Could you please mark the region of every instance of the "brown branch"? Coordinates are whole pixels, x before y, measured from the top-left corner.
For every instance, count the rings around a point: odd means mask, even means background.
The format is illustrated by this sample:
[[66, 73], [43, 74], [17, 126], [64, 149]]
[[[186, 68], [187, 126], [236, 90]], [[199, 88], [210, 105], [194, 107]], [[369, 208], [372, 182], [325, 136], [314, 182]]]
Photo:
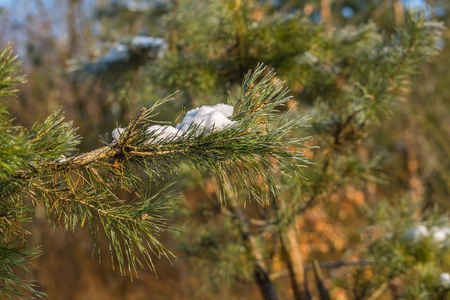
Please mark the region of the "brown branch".
[[142, 108], [139, 114], [135, 120], [130, 123], [129, 128], [127, 134], [124, 139], [124, 143], [125, 143], [132, 140], [134, 133], [135, 130], [138, 124], [144, 117], [147, 111], [147, 109], [146, 108]]
[[397, 24], [402, 24], [405, 22], [404, 9], [404, 8], [400, 0], [394, 0], [393, 2], [393, 6], [395, 22]]
[[[323, 262], [319, 263], [320, 268], [323, 269], [331, 269], [349, 266], [361, 266], [372, 265], [373, 263], [372, 261], [364, 260], [361, 260], [357, 261], [345, 261], [327, 262]], [[289, 274], [289, 270], [288, 269], [284, 269], [277, 272], [271, 274], [270, 277], [273, 280], [280, 278]], [[314, 269], [312, 264], [307, 264], [305, 265], [304, 266], [304, 270], [310, 270]]]
[[380, 299], [380, 298], [386, 290], [388, 288], [388, 284], [389, 283], [385, 282], [368, 298], [366, 299], [371, 300], [373, 300]]
[[46, 134], [52, 129], [53, 129], [53, 127], [49, 127], [51, 128], [48, 128], [40, 134], [37, 136], [31, 141], [30, 140], [30, 145], [33, 144], [41, 138]]
[[[297, 300], [303, 300], [307, 299], [307, 291], [305, 290], [306, 284], [305, 286], [304, 258], [300, 250], [298, 238], [297, 239], [298, 231], [298, 227], [295, 221], [297, 217], [294, 217], [294, 222], [279, 232], [279, 238], [281, 245], [281, 249], [287, 266], [289, 271], [294, 297]], [[286, 211], [289, 205], [284, 197], [280, 197], [278, 200], [279, 207], [281, 211]]]
[[97, 149], [90, 152], [85, 153], [75, 157], [67, 159], [67, 161], [63, 163], [56, 165], [56, 171], [67, 168], [76, 168], [92, 164], [100, 160], [111, 158], [122, 152], [122, 149], [116, 148], [115, 145], [108, 145]]
[[256, 238], [251, 231], [247, 217], [244, 213], [239, 205], [232, 199], [230, 202], [230, 207], [235, 215], [238, 226], [243, 239], [244, 240], [249, 243], [250, 250], [252, 258], [254, 261], [254, 276], [257, 283], [260, 289], [262, 296], [265, 300], [274, 300], [278, 299], [275, 288], [271, 279], [268, 268], [264, 260], [263, 254], [257, 242]]
[[[190, 150], [189, 147], [186, 147], [186, 148], [170, 150], [149, 150], [145, 151], [133, 150], [129, 151], [129, 155], [130, 154], [134, 156], [138, 156], [142, 157], [149, 156], [156, 156], [169, 154], [180, 153], [186, 152]], [[203, 151], [206, 152], [208, 151]]]
[[377, 8], [371, 13], [373, 19], [378, 19], [388, 8], [389, 10], [390, 2], [389, 0], [385, 0], [379, 4]]
[[324, 24], [327, 31], [328, 31], [331, 29], [332, 25], [332, 18], [331, 5], [331, 1], [329, 0], [320, 0], [320, 11], [323, 23]]
[[320, 299], [323, 300], [329, 300], [331, 299], [328, 291], [325, 286], [324, 281], [324, 277], [321, 270], [319, 262], [316, 260], [314, 260], [313, 263], [313, 268], [316, 280], [318, 291], [319, 289]]
[[[136, 128], [138, 124], [145, 116], [148, 112], [146, 108], [143, 108], [135, 120], [130, 123], [127, 135], [121, 143], [114, 143], [74, 157], [68, 158], [64, 161], [58, 161], [35, 167], [34, 172], [29, 173], [20, 169], [16, 174], [12, 176], [15, 179], [29, 179], [38, 174], [49, 170], [56, 172], [68, 169], [74, 169], [93, 164], [99, 161], [113, 158], [121, 154], [124, 156], [127, 148], [123, 146], [130, 141], [134, 137]], [[165, 154], [170, 152], [156, 153], [153, 150], [152, 154]], [[32, 141], [33, 144], [42, 134]]]
[[[256, 226], [266, 226], [271, 224], [271, 223], [265, 220], [260, 219], [248, 218], [247, 219], [249, 223], [250, 224]], [[226, 208], [225, 206], [221, 206], [221, 212], [225, 215], [232, 218], [237, 218], [237, 215], [233, 212]]]

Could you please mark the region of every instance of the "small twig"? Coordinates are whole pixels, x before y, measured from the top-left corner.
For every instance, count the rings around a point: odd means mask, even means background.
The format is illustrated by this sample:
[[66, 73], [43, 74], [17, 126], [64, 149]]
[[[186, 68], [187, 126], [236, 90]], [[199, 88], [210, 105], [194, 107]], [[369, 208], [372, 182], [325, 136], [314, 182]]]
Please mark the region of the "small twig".
[[[372, 261], [364, 260], [359, 260], [357, 261], [345, 261], [327, 262], [323, 262], [319, 263], [320, 268], [323, 269], [330, 269], [342, 267], [347, 266], [359, 266], [372, 265], [373, 263]], [[309, 265], [305, 265], [305, 269], [309, 270], [313, 269], [313, 265], [311, 264], [307, 264]]]
[[[257, 226], [266, 226], [270, 224], [270, 222], [263, 220], [251, 218], [247, 218], [249, 223], [252, 225]], [[236, 218], [236, 215], [231, 211], [224, 206], [221, 207], [221, 212], [226, 215], [233, 218]]]
[[324, 282], [324, 277], [320, 267], [319, 261], [315, 260], [313, 262], [313, 268], [316, 280], [318, 291], [319, 289], [320, 299], [323, 300], [329, 300], [331, 299], [327, 289], [326, 288]]
[[131, 122], [129, 126], [127, 134], [124, 138], [124, 143], [125, 143], [131, 140], [130, 138], [134, 135], [134, 132], [136, 128], [139, 123], [144, 117], [147, 111], [146, 107], [142, 108], [139, 114], [134, 121]]
[[[323, 262], [319, 263], [320, 268], [323, 269], [331, 269], [348, 266], [364, 266], [373, 264], [373, 262], [372, 261], [364, 260], [361, 260], [357, 261], [345, 261], [327, 262]], [[290, 273], [287, 269], [282, 269], [284, 270], [281, 270], [271, 274], [271, 279], [274, 280], [287, 275]], [[313, 264], [307, 264], [304, 266], [304, 270], [310, 270], [314, 269]]]
[[[142, 156], [140, 157], [149, 156], [154, 156], [170, 154], [181, 153], [186, 152], [190, 150], [189, 148], [181, 148], [183, 149], [164, 150], [147, 150], [141, 151], [135, 150], [129, 151], [129, 155], [130, 154], [134, 156]], [[206, 152], [208, 151], [203, 151]]]
[[372, 17], [373, 19], [377, 19], [388, 9], [391, 2], [388, 0], [384, 0], [372, 13]]
[[[47, 170], [50, 166], [52, 169], [52, 171], [57, 172], [68, 168], [73, 169], [89, 165], [101, 160], [115, 157], [115, 156], [124, 151], [123, 149], [119, 149], [116, 143], [105, 146], [83, 154], [73, 157], [69, 158], [64, 162], [56, 163], [48, 163], [48, 164], [36, 167], [36, 171], [33, 173], [39, 173], [40, 170]], [[130, 135], [136, 128], [141, 119], [144, 118], [146, 112], [147, 112], [146, 108], [143, 108], [140, 113], [134, 121], [132, 121], [129, 127], [129, 130], [125, 139], [129, 142]], [[30, 179], [34, 175], [26, 172], [22, 170], [20, 170], [12, 177], [18, 179]], [[49, 130], [43, 133], [34, 139], [31, 143], [35, 142], [38, 139]]]
[[388, 287], [388, 283], [386, 282], [384, 282], [371, 296], [366, 299], [369, 300], [375, 300], [379, 298], [384, 292]]
[[43, 132], [34, 138], [30, 143], [30, 145], [36, 142], [37, 141], [50, 131], [53, 127], [49, 127], [51, 128], [48, 128]]
[[304, 296], [305, 300], [310, 300], [312, 299], [311, 294], [309, 290], [308, 281], [308, 277], [306, 269], [304, 269], [304, 289], [305, 293]]

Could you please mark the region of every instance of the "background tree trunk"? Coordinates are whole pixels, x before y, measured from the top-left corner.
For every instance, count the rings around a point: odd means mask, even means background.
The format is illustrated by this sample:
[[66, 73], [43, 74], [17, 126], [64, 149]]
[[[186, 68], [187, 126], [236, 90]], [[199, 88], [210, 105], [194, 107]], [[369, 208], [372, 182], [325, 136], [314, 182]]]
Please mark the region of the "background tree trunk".
[[250, 228], [249, 221], [240, 206], [234, 200], [230, 200], [230, 206], [238, 222], [239, 229], [241, 233], [243, 239], [248, 242], [250, 248], [250, 252], [254, 261], [254, 276], [259, 288], [262, 295], [263, 299], [268, 300], [276, 300], [278, 299], [274, 285], [270, 278], [270, 274], [267, 266], [264, 260], [263, 254], [257, 242], [256, 238], [253, 234]]

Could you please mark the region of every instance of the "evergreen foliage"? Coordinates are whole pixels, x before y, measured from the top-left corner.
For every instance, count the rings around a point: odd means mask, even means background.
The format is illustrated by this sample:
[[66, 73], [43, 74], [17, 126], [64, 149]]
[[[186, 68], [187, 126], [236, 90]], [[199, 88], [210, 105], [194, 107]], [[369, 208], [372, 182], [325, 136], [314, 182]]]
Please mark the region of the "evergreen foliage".
[[[153, 124], [152, 118], [158, 107], [170, 99], [157, 102], [149, 109], [143, 108], [137, 117], [128, 124], [117, 139], [96, 150], [74, 156], [80, 140], [70, 122], [64, 122], [64, 117], [57, 111], [44, 120], [36, 123], [29, 131], [19, 126], [13, 127], [5, 111], [3, 152], [2, 161], [4, 165], [1, 182], [3, 219], [2, 225], [4, 241], [5, 285], [5, 292], [21, 293], [11, 288], [7, 278], [18, 284], [11, 264], [22, 266], [33, 253], [6, 246], [15, 242], [24, 232], [22, 225], [30, 215], [33, 207], [42, 206], [50, 223], [71, 232], [86, 226], [97, 245], [103, 237], [107, 242], [113, 265], [118, 265], [120, 272], [132, 274], [137, 268], [146, 265], [153, 270], [152, 255], [168, 257], [173, 256], [159, 241], [160, 234], [167, 228], [162, 212], [169, 208], [175, 199], [168, 189], [144, 192], [142, 172], [154, 183], [170, 173], [176, 173], [181, 162], [187, 162], [206, 174], [214, 174], [220, 183], [232, 182], [239, 185], [261, 201], [267, 197], [255, 183], [268, 177], [268, 170], [276, 163], [296, 164], [303, 161], [301, 152], [292, 149], [292, 145], [299, 146], [299, 139], [292, 139], [287, 134], [292, 130], [302, 126], [303, 120], [292, 119], [286, 120], [278, 116], [276, 108], [288, 101], [287, 91], [279, 80], [273, 80], [273, 72], [266, 72], [266, 67], [259, 66], [253, 73], [249, 73], [244, 80], [241, 96], [235, 103], [232, 118], [237, 123], [220, 131], [209, 128], [199, 131], [199, 125], [194, 124], [178, 138], [162, 139], [147, 143], [157, 133], [146, 130]], [[8, 61], [2, 71], [13, 76], [17, 65]], [[128, 202], [118, 196], [119, 189], [136, 196]], [[15, 261], [8, 258], [21, 254], [22, 261]], [[5, 94], [13, 92], [13, 86], [6, 85]], [[6, 49], [6, 59], [11, 59], [11, 49]], [[22, 283], [23, 287], [31, 291], [33, 286]]]
[[[356, 299], [379, 299], [386, 297], [413, 299], [444, 299], [449, 295], [450, 285], [445, 279], [449, 268], [450, 226], [448, 215], [413, 184], [394, 172], [399, 169], [393, 149], [396, 137], [381, 138], [413, 110], [412, 95], [423, 64], [438, 54], [443, 24], [428, 20], [426, 13], [402, 11], [386, 22], [361, 20], [381, 13], [384, 1], [335, 1], [334, 7], [348, 6], [361, 14], [350, 20], [334, 11], [334, 26], [325, 14], [327, 1], [306, 2], [302, 1], [210, 1], [185, 0], [168, 2], [116, 2], [97, 11], [103, 25], [101, 53], [96, 59], [75, 61], [69, 69], [72, 82], [102, 89], [104, 110], [117, 118], [130, 109], [118, 104], [118, 91], [126, 88], [134, 97], [127, 99], [132, 107], [145, 106], [136, 116], [115, 129], [101, 148], [78, 154], [81, 138], [59, 110], [28, 129], [14, 124], [4, 105], [0, 109], [0, 191], [2, 218], [0, 229], [5, 240], [0, 257], [3, 284], [0, 293], [9, 296], [40, 295], [29, 282], [18, 278], [29, 260], [39, 255], [39, 250], [26, 248], [23, 225], [29, 221], [37, 207], [42, 207], [50, 224], [71, 232], [87, 226], [99, 258], [101, 249], [109, 251], [112, 264], [122, 275], [137, 276], [139, 268], [147, 267], [156, 272], [153, 256], [172, 259], [175, 255], [161, 243], [161, 236], [171, 222], [177, 230], [174, 236], [179, 251], [200, 278], [199, 290], [192, 297], [211, 297], [222, 290], [224, 297], [232, 296], [236, 286], [241, 283], [257, 285], [263, 298], [331, 299], [334, 291], [345, 291], [345, 296]], [[187, 129], [164, 135], [163, 128], [181, 123], [173, 121], [182, 109], [222, 102], [234, 106], [226, 127], [191, 123]], [[0, 54], [0, 97], [15, 95], [16, 84], [23, 82], [11, 50], [9, 46]], [[315, 221], [321, 213], [327, 226], [333, 228], [331, 235], [325, 236]], [[308, 5], [319, 5], [323, 23], [317, 24], [317, 15], [308, 11]], [[314, 238], [334, 253], [327, 255], [312, 246]], [[136, 37], [158, 42], [141, 48], [134, 43]], [[435, 187], [437, 182], [446, 182], [445, 173], [427, 181]], [[289, 11], [293, 3], [300, 3], [304, 10]], [[349, 206], [354, 213], [355, 219], [345, 218]], [[181, 201], [175, 189], [182, 189], [186, 197]], [[170, 99], [157, 100], [179, 89]], [[402, 162], [411, 174], [411, 162]], [[188, 191], [196, 191], [196, 198], [188, 197]], [[112, 109], [112, 105], [121, 106], [119, 114]], [[102, 126], [110, 130], [111, 122], [105, 121]], [[132, 27], [137, 24], [145, 31], [138, 32]], [[342, 268], [330, 274], [326, 268]], [[441, 128], [432, 125], [433, 134]], [[287, 274], [288, 281], [277, 281]]]
[[[256, 225], [253, 232], [264, 260], [271, 265], [275, 257], [281, 257], [288, 268], [291, 263], [289, 256], [290, 248], [287, 233], [308, 208], [319, 203], [327, 203], [331, 195], [339, 193], [349, 185], [359, 185], [382, 180], [379, 173], [385, 157], [375, 153], [364, 160], [356, 153], [363, 143], [372, 143], [369, 135], [374, 126], [386, 120], [398, 106], [399, 100], [404, 100], [417, 73], [418, 65], [436, 55], [438, 50], [436, 42], [443, 28], [441, 23], [426, 22], [424, 16], [419, 13], [407, 15], [405, 23], [392, 34], [381, 33], [373, 23], [354, 29], [346, 28], [330, 32], [299, 15], [269, 15], [258, 22], [251, 18], [251, 12], [242, 13], [248, 6], [240, 11], [248, 20], [236, 25], [232, 22], [222, 22], [235, 25], [229, 32], [239, 32], [228, 45], [239, 45], [234, 53], [228, 51], [227, 64], [210, 59], [210, 65], [201, 62], [193, 56], [200, 52], [201, 46], [194, 51], [181, 51], [174, 54], [183, 58], [178, 62], [168, 59], [175, 66], [168, 67], [169, 73], [189, 64], [189, 70], [198, 70], [198, 82], [211, 82], [211, 86], [204, 88], [215, 90], [232, 86], [233, 76], [253, 62], [260, 60], [277, 67], [280, 76], [293, 86], [293, 92], [302, 100], [301, 115], [311, 116], [314, 141], [322, 149], [313, 154], [315, 166], [304, 170], [287, 169], [283, 172], [291, 174], [290, 180], [274, 178], [283, 188], [283, 193], [274, 195], [272, 205], [265, 208], [256, 221], [249, 217], [248, 223]], [[210, 195], [212, 203], [199, 206], [197, 212], [187, 211], [185, 216], [212, 215], [211, 219], [200, 219], [200, 230], [210, 233], [197, 236], [198, 229], [189, 218], [181, 229], [181, 248], [194, 260], [193, 266], [203, 270], [212, 270], [206, 278], [212, 278], [213, 288], [224, 288], [224, 283], [234, 283], [242, 279], [239, 274], [250, 274], [258, 259], [252, 251], [254, 247], [246, 236], [236, 208], [221, 208], [216, 199], [217, 191]], [[357, 282], [354, 288], [364, 288], [364, 294], [376, 292], [387, 277], [380, 277], [380, 283], [367, 285]], [[414, 259], [411, 265], [403, 264], [399, 267], [404, 273], [416, 268], [418, 261]], [[212, 24], [204, 24], [197, 29], [207, 28], [208, 32], [223, 29], [219, 25], [212, 30]], [[420, 285], [426, 295], [437, 290], [431, 286]], [[202, 94], [197, 85], [191, 90], [188, 86], [186, 94]], [[239, 241], [246, 251], [239, 252], [234, 245]], [[228, 196], [239, 202], [247, 197], [238, 193], [238, 197]], [[229, 224], [234, 221], [238, 230], [229, 231]], [[299, 173], [308, 179], [300, 183], [297, 179]], [[216, 269], [218, 259], [225, 266], [220, 270]], [[351, 251], [360, 251], [366, 247], [365, 243]], [[373, 243], [380, 246], [384, 243], [382, 237]], [[446, 268], [435, 269], [434, 278]], [[221, 38], [215, 45], [224, 50]], [[375, 247], [378, 256], [386, 253]], [[193, 37], [202, 39], [202, 34], [197, 33]], [[189, 48], [190, 40], [181, 45]], [[211, 44], [204, 43], [203, 47], [210, 49]], [[246, 261], [246, 269], [242, 267], [242, 260]], [[392, 271], [393, 265], [388, 265], [388, 272]], [[356, 270], [355, 279], [361, 275]], [[382, 260], [373, 263], [383, 265]], [[226, 266], [236, 265], [233, 270]], [[238, 13], [232, 17], [240, 18]]]

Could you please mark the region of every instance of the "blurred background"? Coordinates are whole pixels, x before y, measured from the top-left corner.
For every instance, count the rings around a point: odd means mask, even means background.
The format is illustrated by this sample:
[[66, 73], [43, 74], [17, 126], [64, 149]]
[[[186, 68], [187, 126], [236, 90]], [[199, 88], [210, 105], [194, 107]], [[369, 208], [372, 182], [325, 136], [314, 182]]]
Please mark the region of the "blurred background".
[[[275, 67], [281, 78], [286, 80], [295, 98], [291, 106], [309, 106], [319, 94], [333, 96], [324, 82], [323, 88], [307, 89], [302, 77], [290, 69], [283, 56], [290, 56], [288, 41], [283, 51], [269, 50], [260, 54], [234, 55], [239, 47], [254, 42], [248, 35], [232, 44], [229, 38], [252, 28], [252, 24], [270, 17], [301, 15], [309, 31], [317, 24], [328, 30], [347, 28], [352, 31], [368, 24], [376, 26], [380, 32], [393, 33], [404, 18], [405, 9], [423, 9], [427, 20], [443, 21], [448, 27], [450, 18], [450, 3], [445, 0], [334, 0], [211, 1], [175, 0], [169, 1], [79, 0], [0, 0], [0, 49], [10, 41], [23, 63], [22, 72], [29, 80], [21, 85], [19, 97], [11, 101], [11, 113], [19, 123], [29, 127], [41, 116], [46, 116], [60, 107], [65, 112], [67, 120], [72, 120], [83, 138], [80, 151], [87, 151], [101, 146], [100, 137], [108, 140], [112, 128], [122, 125], [143, 106], [147, 106], [179, 90], [175, 97], [156, 118], [160, 120], [174, 120], [181, 117], [184, 110], [203, 105], [227, 101], [227, 92], [235, 96], [244, 74], [261, 60]], [[358, 155], [363, 158], [379, 151], [387, 154], [384, 163], [378, 167], [378, 179], [358, 185], [347, 185], [329, 194], [330, 202], [312, 207], [297, 222], [301, 232], [298, 244], [305, 262], [311, 263], [313, 257], [322, 261], [339, 261], [353, 245], [362, 242], [353, 229], [369, 222], [361, 210], [381, 198], [398, 199], [407, 194], [410, 202], [418, 205], [418, 212], [430, 206], [445, 214], [450, 207], [450, 88], [450, 33], [446, 28], [437, 43], [442, 52], [430, 63], [422, 65], [417, 73], [418, 79], [406, 96], [407, 101], [395, 107], [389, 122], [382, 121], [372, 130], [365, 133], [371, 137], [371, 143], [358, 148]], [[218, 209], [216, 204], [206, 208], [201, 203], [208, 202], [208, 193], [214, 190], [214, 184], [186, 167], [183, 179], [176, 179], [184, 197], [178, 210], [191, 212], [177, 215], [170, 221], [174, 229], [164, 236], [165, 245], [179, 256], [171, 261], [155, 259], [157, 275], [143, 269], [134, 281], [111, 269], [107, 253], [100, 264], [92, 258], [92, 243], [87, 233], [82, 231], [72, 234], [50, 228], [38, 210], [32, 228], [32, 242], [43, 246], [44, 254], [34, 262], [33, 275], [40, 289], [52, 299], [213, 299], [260, 299], [258, 288], [253, 280], [235, 278], [235, 273], [248, 273], [247, 266], [229, 273], [224, 265], [217, 263], [215, 268], [223, 268], [225, 274], [197, 262], [192, 262], [193, 250], [186, 240], [190, 235], [189, 230]], [[294, 299], [289, 279], [279, 258], [275, 255], [270, 258], [270, 267], [275, 275], [274, 280], [280, 299]], [[355, 299], [339, 280], [347, 268], [326, 270], [326, 282], [333, 299]], [[207, 242], [233, 253], [242, 252], [242, 245], [221, 245], [220, 239]], [[246, 209], [247, 215], [254, 215], [258, 209], [250, 205]], [[186, 214], [197, 219], [186, 224]], [[392, 289], [383, 296], [396, 298]], [[300, 23], [298, 31], [307, 40], [308, 33], [302, 32]], [[134, 37], [159, 38], [137, 41]], [[221, 280], [230, 280], [210, 283], [211, 277]], [[278, 34], [282, 37], [284, 30], [281, 25]], [[367, 271], [360, 276], [375, 276]], [[315, 56], [304, 56], [314, 61]]]

